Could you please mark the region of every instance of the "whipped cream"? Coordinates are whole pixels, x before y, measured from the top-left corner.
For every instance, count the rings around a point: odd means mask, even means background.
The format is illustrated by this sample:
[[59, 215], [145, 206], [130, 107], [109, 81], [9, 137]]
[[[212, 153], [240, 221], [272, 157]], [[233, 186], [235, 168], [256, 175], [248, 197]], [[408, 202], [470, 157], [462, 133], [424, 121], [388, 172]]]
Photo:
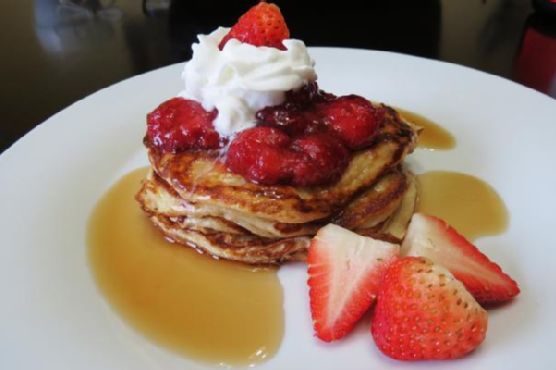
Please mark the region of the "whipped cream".
[[287, 39], [283, 41], [286, 51], [270, 47], [257, 47], [231, 38], [220, 51], [218, 45], [230, 29], [221, 27], [207, 35], [198, 35], [198, 43], [193, 44], [193, 57], [185, 66], [182, 76], [186, 87], [179, 95], [184, 98], [199, 101], [207, 111], [218, 109], [218, 115], [214, 122], [216, 130], [223, 136], [230, 136], [255, 125], [255, 113], [262, 108], [279, 104], [284, 101], [286, 91], [298, 88], [309, 82], [316, 80], [314, 62], [308, 53], [305, 45], [301, 40]]

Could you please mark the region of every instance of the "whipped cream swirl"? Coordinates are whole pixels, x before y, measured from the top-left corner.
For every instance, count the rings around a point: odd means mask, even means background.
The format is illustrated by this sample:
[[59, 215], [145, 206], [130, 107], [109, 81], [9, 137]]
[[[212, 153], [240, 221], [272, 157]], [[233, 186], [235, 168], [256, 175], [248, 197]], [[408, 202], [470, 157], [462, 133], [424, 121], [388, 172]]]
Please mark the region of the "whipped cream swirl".
[[309, 82], [316, 80], [314, 62], [308, 53], [304, 43], [296, 39], [287, 39], [283, 41], [286, 51], [270, 47], [257, 47], [231, 38], [220, 51], [218, 45], [230, 29], [221, 27], [207, 35], [198, 35], [198, 43], [193, 44], [193, 57], [185, 66], [182, 76], [186, 87], [179, 95], [184, 98], [199, 101], [207, 111], [218, 109], [218, 115], [213, 124], [221, 136], [229, 136], [255, 125], [255, 113], [262, 108], [279, 104], [284, 101], [286, 91], [298, 88]]

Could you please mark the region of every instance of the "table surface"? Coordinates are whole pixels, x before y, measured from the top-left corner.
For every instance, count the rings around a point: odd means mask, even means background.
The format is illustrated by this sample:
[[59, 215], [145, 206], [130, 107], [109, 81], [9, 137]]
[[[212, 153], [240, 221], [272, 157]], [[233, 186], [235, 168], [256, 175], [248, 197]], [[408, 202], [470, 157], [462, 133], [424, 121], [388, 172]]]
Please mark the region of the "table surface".
[[[210, 32], [218, 25], [231, 25], [240, 14], [255, 1], [227, 1], [217, 2], [189, 0], [24, 0], [4, 2], [0, 18], [2, 30], [0, 34], [2, 83], [2, 119], [0, 123], [0, 153], [20, 137], [58, 111], [95, 91], [131, 76], [173, 63], [185, 61], [191, 57], [191, 45], [197, 34]], [[497, 0], [350, 1], [347, 8], [327, 7], [320, 1], [277, 1], [288, 22], [292, 37], [303, 39], [310, 46], [338, 46], [393, 51], [457, 63], [532, 85], [516, 71], [516, 62], [522, 53], [524, 36], [528, 30], [540, 28], [544, 36], [555, 39], [554, 22], [547, 32], [546, 19], [535, 13], [530, 0]], [[556, 70], [554, 55], [549, 60], [548, 70]], [[556, 98], [556, 89], [545, 88], [544, 92]], [[540, 50], [541, 56], [555, 49]]]

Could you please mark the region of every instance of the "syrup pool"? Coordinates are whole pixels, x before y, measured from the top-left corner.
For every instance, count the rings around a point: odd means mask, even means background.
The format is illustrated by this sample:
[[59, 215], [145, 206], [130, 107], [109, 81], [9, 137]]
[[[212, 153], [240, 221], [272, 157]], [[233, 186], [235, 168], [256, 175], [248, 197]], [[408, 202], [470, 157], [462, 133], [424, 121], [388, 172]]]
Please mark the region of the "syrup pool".
[[141, 210], [134, 197], [147, 170], [138, 169], [125, 176], [112, 186], [99, 202], [91, 217], [88, 227], [88, 241], [90, 265], [100, 289], [111, 305], [132, 327], [158, 344], [191, 358], [212, 363], [231, 365], [250, 365], [266, 360], [275, 354], [280, 345], [284, 330], [283, 295], [276, 268], [259, 268], [226, 261], [218, 261], [198, 253], [192, 249], [167, 242]]
[[432, 171], [417, 176], [418, 190], [418, 195], [417, 211], [436, 216], [444, 220], [469, 239], [474, 239], [480, 236], [495, 235], [502, 233], [508, 226], [508, 214], [505, 204], [494, 188], [482, 180], [474, 176], [461, 173], [445, 171]]
[[418, 141], [418, 147], [426, 149], [437, 150], [447, 150], [455, 147], [456, 141], [453, 135], [447, 130], [438, 124], [419, 114], [401, 109], [396, 108], [404, 119], [422, 128], [422, 130], [419, 134]]

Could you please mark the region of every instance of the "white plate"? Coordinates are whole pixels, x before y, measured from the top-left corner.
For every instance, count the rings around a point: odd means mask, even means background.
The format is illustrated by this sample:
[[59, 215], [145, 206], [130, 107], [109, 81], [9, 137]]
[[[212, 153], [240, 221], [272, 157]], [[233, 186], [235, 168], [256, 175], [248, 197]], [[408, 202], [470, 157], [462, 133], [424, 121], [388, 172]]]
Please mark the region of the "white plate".
[[[556, 280], [556, 247], [554, 242], [556, 171], [556, 101], [506, 80], [459, 66], [391, 53], [331, 48], [315, 48], [310, 51], [317, 62], [320, 86], [337, 94], [354, 93], [420, 113], [443, 125], [456, 136], [458, 142], [455, 150], [434, 152], [417, 150], [410, 162], [419, 171], [442, 169], [472, 173], [492, 184], [504, 200], [510, 212], [510, 226], [503, 235], [478, 240], [478, 244], [520, 283], [523, 292], [513, 303], [491, 311], [487, 340], [475, 353], [460, 361], [427, 363], [405, 363], [388, 360], [376, 349], [366, 327], [360, 325], [356, 333], [345, 340], [331, 345], [322, 344], [312, 337], [304, 270], [300, 265], [281, 268], [280, 277], [285, 290], [286, 334], [278, 354], [271, 360], [261, 365], [260, 369], [371, 369], [406, 368], [467, 369], [550, 368], [553, 364], [553, 349], [556, 339], [556, 299], [554, 284]], [[145, 113], [180, 90], [181, 65], [175, 65], [132, 78], [100, 91], [58, 113], [20, 140], [0, 157], [0, 241], [0, 369], [187, 369], [209, 367], [175, 355], [151, 343], [125, 325], [109, 307], [97, 290], [87, 264], [85, 240], [86, 223], [96, 201], [112, 183], [129, 170], [147, 163], [141, 142], [145, 128]]]

